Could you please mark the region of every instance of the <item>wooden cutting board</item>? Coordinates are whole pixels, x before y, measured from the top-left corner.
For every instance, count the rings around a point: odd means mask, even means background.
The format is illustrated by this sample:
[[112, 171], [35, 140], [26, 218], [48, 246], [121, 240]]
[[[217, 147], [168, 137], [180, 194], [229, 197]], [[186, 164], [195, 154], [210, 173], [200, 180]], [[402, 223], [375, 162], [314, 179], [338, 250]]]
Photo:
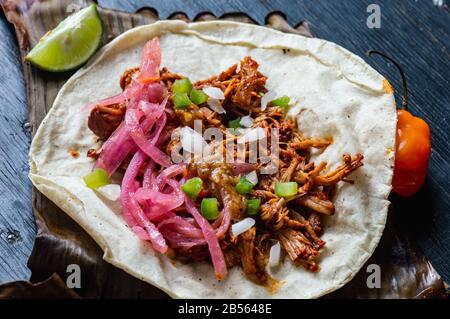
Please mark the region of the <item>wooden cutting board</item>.
[[[91, 298], [101, 297], [124, 298], [167, 298], [165, 294], [148, 284], [138, 280], [102, 260], [102, 251], [86, 232], [37, 190], [33, 188], [33, 207], [38, 229], [34, 248], [28, 264], [32, 272], [31, 282], [39, 284], [27, 282], [16, 282], [0, 286], [0, 296], [71, 297], [81, 296]], [[368, 289], [366, 283], [366, 265], [350, 284], [328, 297], [401, 298], [442, 296], [444, 292], [443, 284], [439, 276], [428, 261], [413, 245], [408, 235], [399, 226], [400, 224], [391, 210], [388, 225], [380, 245], [368, 264], [376, 263], [382, 267], [382, 289]], [[3, 6], [8, 20], [14, 24], [22, 57], [35, 45], [41, 36], [54, 27], [65, 17], [73, 11], [87, 5], [90, 1], [17, 1], [8, 1]], [[33, 135], [52, 104], [59, 90], [73, 72], [52, 74], [38, 70], [27, 63], [23, 63], [31, 129]], [[136, 26], [154, 22], [159, 18], [153, 10], [142, 10], [138, 13], [128, 13], [99, 8], [105, 27], [103, 43], [107, 43], [121, 33]], [[266, 18], [267, 26], [278, 30], [312, 36], [307, 23], [302, 23], [295, 28], [291, 27], [281, 15], [275, 13]], [[68, 264], [78, 264], [82, 270], [82, 287], [73, 291], [65, 287], [66, 269]], [[232, 14], [222, 18], [250, 23], [254, 23], [248, 16], [241, 14]], [[211, 13], [197, 15], [196, 21], [216, 19]], [[170, 18], [188, 20], [184, 14], [175, 14]]]

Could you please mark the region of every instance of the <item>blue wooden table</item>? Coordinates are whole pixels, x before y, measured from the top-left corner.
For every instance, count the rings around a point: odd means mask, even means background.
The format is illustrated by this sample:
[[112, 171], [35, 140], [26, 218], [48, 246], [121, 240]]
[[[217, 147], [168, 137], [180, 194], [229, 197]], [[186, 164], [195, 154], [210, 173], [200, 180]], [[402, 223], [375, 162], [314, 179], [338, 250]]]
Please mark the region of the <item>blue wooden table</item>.
[[[386, 52], [395, 57], [404, 66], [409, 82], [411, 111], [425, 119], [431, 125], [433, 149], [430, 164], [430, 173], [425, 186], [414, 198], [404, 201], [396, 200], [396, 214], [404, 214], [405, 225], [414, 235], [423, 250], [445, 281], [450, 282], [450, 150], [449, 146], [450, 116], [450, 9], [446, 4], [439, 6], [432, 0], [380, 0], [310, 1], [306, 0], [292, 1], [284, 0], [236, 1], [212, 0], [208, 1], [156, 0], [137, 1], [129, 0], [116, 1], [110, 0], [99, 0], [99, 4], [104, 7], [134, 12], [144, 6], [156, 10], [161, 20], [176, 12], [185, 12], [191, 20], [200, 12], [210, 12], [218, 16], [231, 12], [245, 12], [255, 21], [262, 24], [270, 12], [279, 11], [285, 14], [289, 23], [295, 25], [303, 20], [309, 21], [315, 36], [336, 42], [362, 57], [368, 49], [375, 48]], [[31, 186], [27, 176], [28, 169], [27, 154], [30, 140], [24, 84], [19, 55], [13, 30], [2, 14], [0, 18], [0, 221], [0, 283], [30, 278], [26, 262], [31, 251], [36, 230], [31, 208]], [[370, 60], [365, 57], [368, 62], [388, 77], [396, 88], [400, 87], [399, 77], [394, 67], [379, 59]], [[372, 29], [367, 26], [369, 4], [378, 4], [381, 12], [381, 27]]]

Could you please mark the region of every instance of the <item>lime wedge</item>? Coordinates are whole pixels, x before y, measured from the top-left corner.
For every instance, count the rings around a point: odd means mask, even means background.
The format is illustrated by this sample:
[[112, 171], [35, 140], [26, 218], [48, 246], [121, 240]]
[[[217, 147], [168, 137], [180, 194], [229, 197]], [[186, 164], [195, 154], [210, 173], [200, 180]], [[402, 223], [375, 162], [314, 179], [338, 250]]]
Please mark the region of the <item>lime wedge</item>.
[[64, 20], [54, 29], [48, 32], [44, 35], [33, 49], [29, 53], [25, 58], [39, 68], [49, 71], [65, 71], [73, 69], [85, 63], [95, 52], [101, 43], [103, 30], [102, 21], [95, 4], [93, 4], [88, 7], [81, 10], [71, 15]]

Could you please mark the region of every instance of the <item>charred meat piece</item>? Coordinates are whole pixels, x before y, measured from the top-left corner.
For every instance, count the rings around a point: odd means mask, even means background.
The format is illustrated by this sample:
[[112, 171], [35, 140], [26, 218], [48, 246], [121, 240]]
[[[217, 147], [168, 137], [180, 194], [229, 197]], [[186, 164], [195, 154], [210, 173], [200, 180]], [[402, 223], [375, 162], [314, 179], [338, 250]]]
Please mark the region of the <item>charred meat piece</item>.
[[195, 88], [203, 88], [209, 86], [213, 86], [222, 89], [226, 98], [224, 107], [239, 116], [242, 116], [250, 111], [258, 113], [261, 99], [260, 93], [264, 93], [267, 92], [265, 85], [267, 78], [258, 71], [259, 64], [247, 55], [240, 63], [240, 70], [235, 64], [223, 72], [206, 80], [196, 82], [194, 85]]
[[226, 70], [220, 73], [219, 75], [213, 76], [205, 80], [197, 81], [199, 82], [194, 83], [194, 87], [198, 89], [210, 86], [220, 87], [223, 91], [227, 86], [227, 85], [232, 78], [233, 77], [237, 77], [236, 71], [237, 69], [237, 64], [234, 64]]
[[252, 194], [253, 197], [256, 197], [261, 199], [265, 202], [270, 200], [272, 199], [276, 199], [277, 197], [274, 193], [269, 191], [257, 189], [258, 190], [252, 190], [251, 194]]
[[[133, 78], [139, 71], [139, 67], [128, 68], [121, 76], [120, 81], [120, 86], [124, 91], [126, 88], [131, 82]], [[182, 76], [178, 74], [174, 73], [172, 73], [165, 67], [160, 70], [160, 80], [166, 84], [167, 85], [171, 85], [174, 81], [182, 78]]]
[[256, 267], [254, 253], [254, 244], [256, 233], [256, 229], [257, 228], [253, 227], [240, 235], [239, 239], [241, 251], [241, 259], [242, 267], [244, 272], [247, 276], [251, 276], [255, 274], [257, 269]]
[[291, 181], [297, 167], [300, 162], [300, 160], [298, 156], [295, 156], [292, 160], [288, 167], [283, 173], [281, 179], [282, 182], [287, 182]]
[[[294, 220], [302, 224], [303, 224], [302, 231], [303, 229], [303, 233], [310, 241], [314, 249], [318, 250], [324, 246], [325, 242], [319, 238], [317, 234], [310, 221], [310, 218], [307, 220], [300, 214], [294, 211], [293, 211], [291, 216], [295, 219]], [[311, 215], [315, 214], [316, 213], [312, 213]], [[320, 218], [318, 221], [320, 222]]]
[[160, 74], [160, 80], [166, 84], [172, 83], [176, 80], [178, 80], [184, 78], [180, 75], [175, 73], [172, 73], [165, 67], [161, 69]]
[[206, 260], [210, 257], [207, 246], [203, 245], [204, 246], [195, 246], [191, 248], [187, 249], [182, 249], [178, 248], [174, 249], [175, 252], [178, 259], [184, 262], [197, 262]]
[[342, 180], [352, 172], [363, 165], [362, 159], [364, 158], [362, 154], [358, 154], [353, 158], [348, 154], [343, 155], [343, 164], [335, 170], [325, 175], [319, 176], [314, 177], [314, 183], [318, 185], [327, 186], [335, 184], [341, 180]]
[[139, 71], [139, 67], [133, 67], [135, 68], [130, 68], [125, 71], [122, 75], [120, 79], [120, 87], [123, 89], [121, 90], [125, 90], [127, 86], [131, 83], [132, 80], [134, 75]]
[[322, 199], [317, 196], [310, 195], [306, 195], [295, 200], [295, 202], [301, 206], [307, 207], [313, 210], [313, 211], [327, 215], [333, 215], [335, 211], [335, 209], [334, 205], [331, 201]]
[[276, 231], [280, 229], [284, 226], [285, 217], [288, 215], [289, 211], [285, 204], [286, 204], [284, 197], [279, 199], [273, 199], [265, 203], [261, 208], [261, 212], [260, 217], [265, 222], [267, 227]]
[[295, 263], [297, 262], [309, 264], [308, 269], [313, 270], [319, 270], [315, 261], [319, 253], [313, 246], [311, 242], [299, 231], [294, 230], [290, 229], [284, 229], [279, 232], [279, 239], [283, 247], [292, 261]]
[[219, 79], [217, 80], [221, 82], [226, 81], [232, 78], [232, 76], [236, 74], [237, 66], [237, 64], [234, 64], [226, 70], [219, 74], [218, 78]]
[[240, 77], [240, 80], [235, 89], [235, 93], [233, 94], [231, 99], [234, 104], [239, 106], [239, 108], [249, 111], [255, 109], [260, 106], [260, 98], [258, 94], [266, 92], [265, 85], [267, 78], [261, 74], [258, 70], [259, 64], [250, 57], [248, 56], [241, 61], [241, 65], [239, 73]]
[[326, 147], [331, 144], [331, 141], [326, 139], [314, 138], [309, 138], [311, 139], [297, 140], [293, 141], [290, 145], [293, 149], [308, 149], [312, 147], [313, 148], [322, 148]]
[[110, 135], [114, 132], [121, 123], [124, 117], [126, 109], [125, 105], [121, 103], [122, 104], [115, 104], [106, 106], [100, 105], [96, 106], [92, 109], [88, 118], [88, 126], [90, 130], [102, 140], [108, 139]]
[[260, 283], [266, 283], [272, 281], [272, 279], [266, 270], [267, 263], [268, 263], [270, 247], [268, 239], [269, 239], [269, 234], [258, 235], [255, 241], [255, 261], [257, 270], [256, 274]]
[[245, 217], [246, 201], [245, 197], [236, 192], [234, 185], [235, 185], [235, 179], [229, 177], [230, 168], [228, 166], [226, 170], [229, 173], [224, 173], [223, 167], [214, 169], [211, 175], [211, 179], [217, 192], [219, 193], [223, 203], [224, 207], [228, 207], [231, 215], [231, 219], [233, 222], [237, 222]]
[[225, 261], [228, 268], [231, 268], [235, 266], [240, 265], [241, 261], [241, 256], [237, 250], [233, 248], [229, 248], [229, 249], [223, 249]]
[[239, 247], [243, 271], [250, 279], [259, 284], [265, 284], [272, 279], [266, 271], [266, 267], [268, 260], [269, 245], [268, 244], [266, 235], [257, 236], [255, 227], [253, 227], [239, 236]]

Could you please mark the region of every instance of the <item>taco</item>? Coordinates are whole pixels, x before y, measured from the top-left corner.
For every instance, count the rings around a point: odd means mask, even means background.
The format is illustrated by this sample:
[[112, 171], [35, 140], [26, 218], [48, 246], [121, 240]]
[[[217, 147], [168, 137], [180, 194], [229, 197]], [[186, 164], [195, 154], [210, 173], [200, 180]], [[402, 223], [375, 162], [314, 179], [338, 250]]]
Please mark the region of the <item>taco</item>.
[[387, 81], [360, 58], [333, 43], [279, 32], [261, 27], [231, 22], [186, 23], [179, 21], [162, 21], [126, 32], [101, 49], [93, 59], [64, 85], [33, 139], [30, 151], [30, 178], [37, 188], [85, 229], [103, 250], [105, 260], [175, 297], [190, 298], [316, 298], [337, 289], [353, 278], [375, 249], [385, 227], [393, 169], [396, 121], [395, 101]]

